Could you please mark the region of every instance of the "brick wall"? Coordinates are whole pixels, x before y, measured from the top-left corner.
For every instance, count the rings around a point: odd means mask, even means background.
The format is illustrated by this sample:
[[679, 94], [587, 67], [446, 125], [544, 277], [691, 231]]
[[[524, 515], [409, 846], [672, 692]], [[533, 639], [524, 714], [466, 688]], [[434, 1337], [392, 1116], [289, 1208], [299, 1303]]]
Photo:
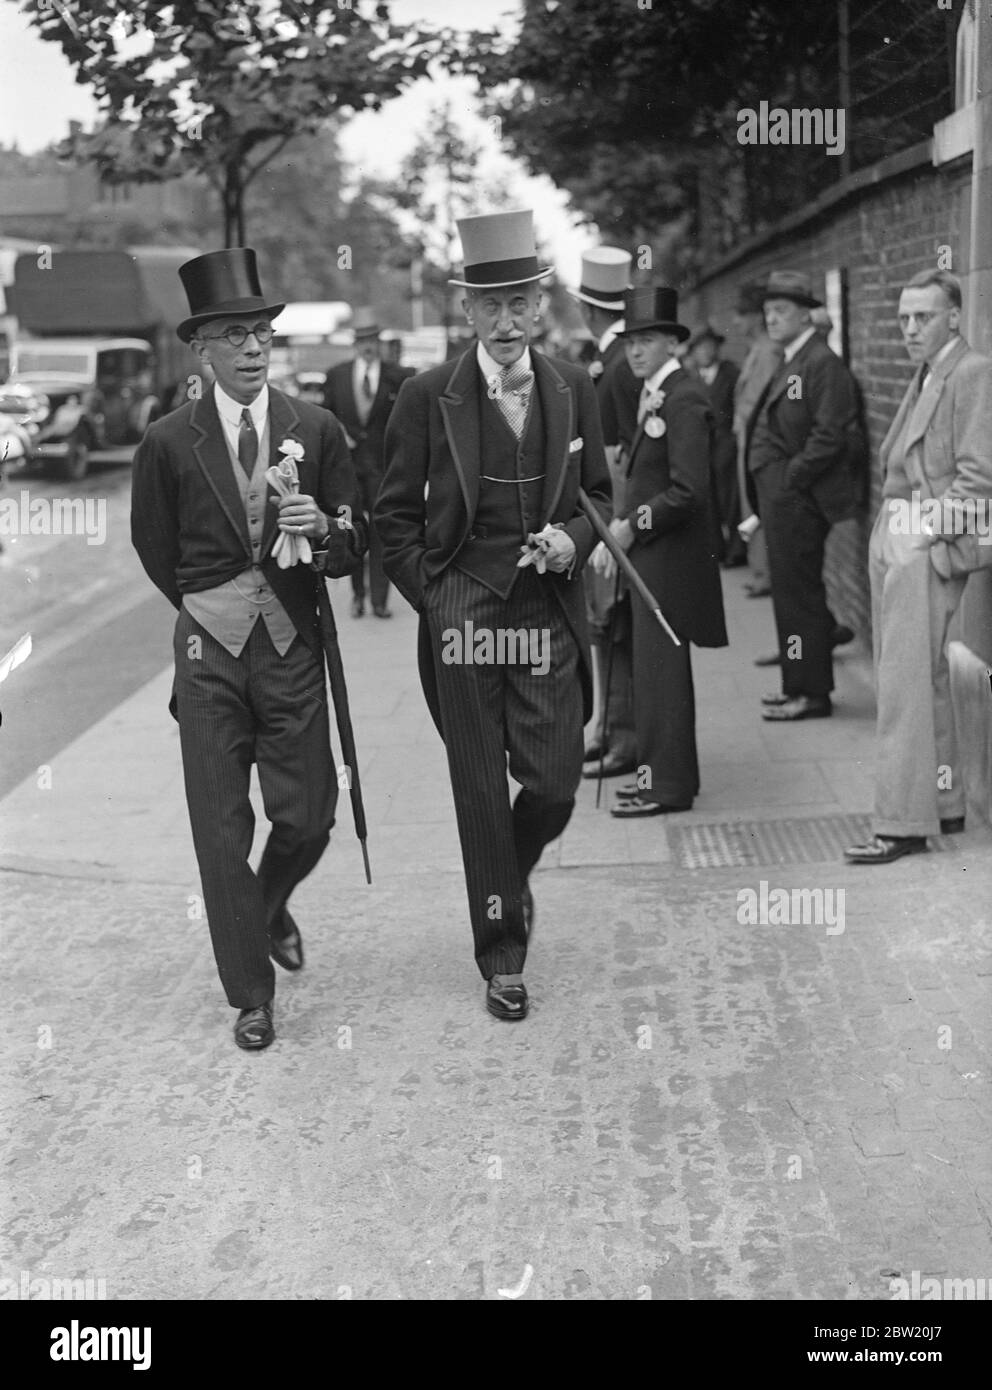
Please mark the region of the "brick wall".
[[726, 354], [740, 361], [746, 346], [733, 333], [731, 315], [737, 288], [744, 281], [764, 278], [775, 267], [807, 271], [822, 289], [824, 271], [839, 267], [846, 271], [848, 362], [864, 394], [871, 444], [871, 499], [863, 517], [834, 528], [828, 542], [825, 572], [833, 611], [868, 638], [870, 626], [866, 563], [868, 532], [879, 501], [878, 448], [912, 374], [895, 319], [900, 287], [917, 271], [937, 263], [937, 247], [949, 245], [956, 274], [967, 269], [968, 253], [971, 159], [935, 170], [930, 162], [928, 145], [854, 176], [844, 187], [791, 218], [705, 274], [684, 299], [684, 321], [694, 327], [708, 318], [727, 334]]

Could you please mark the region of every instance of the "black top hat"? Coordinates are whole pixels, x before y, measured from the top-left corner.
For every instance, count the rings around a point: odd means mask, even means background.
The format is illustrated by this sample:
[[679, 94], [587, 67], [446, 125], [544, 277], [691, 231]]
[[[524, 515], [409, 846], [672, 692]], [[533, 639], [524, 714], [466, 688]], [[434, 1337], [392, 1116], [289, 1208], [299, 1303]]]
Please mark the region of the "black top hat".
[[725, 336], [718, 332], [710, 323], [707, 323], [692, 335], [689, 346], [693, 348], [701, 342], [707, 340], [712, 340], [718, 347], [725, 342]]
[[682, 342], [690, 337], [690, 329], [678, 322], [678, 291], [669, 287], [660, 286], [628, 289], [624, 296], [624, 313], [625, 331], [617, 336], [623, 338], [637, 332], [655, 331], [676, 336]]
[[251, 248], [231, 248], [205, 254], [183, 264], [178, 271], [188, 298], [191, 315], [178, 326], [177, 333], [182, 342], [188, 343], [199, 326], [219, 317], [241, 314], [266, 313], [274, 317], [285, 307], [284, 303], [268, 303], [262, 293], [257, 270], [256, 253]]

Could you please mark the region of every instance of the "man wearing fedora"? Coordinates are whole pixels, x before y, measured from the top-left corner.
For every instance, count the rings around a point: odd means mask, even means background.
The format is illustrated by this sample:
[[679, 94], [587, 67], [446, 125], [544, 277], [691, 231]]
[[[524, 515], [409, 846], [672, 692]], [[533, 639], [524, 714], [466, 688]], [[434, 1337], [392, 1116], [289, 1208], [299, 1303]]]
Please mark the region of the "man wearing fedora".
[[[404, 382], [386, 433], [386, 476], [375, 509], [387, 574], [420, 615], [419, 658], [424, 695], [446, 747], [465, 872], [477, 964], [487, 984], [486, 1007], [499, 1020], [520, 1021], [529, 1010], [523, 970], [534, 911], [529, 876], [548, 843], [560, 835], [570, 819], [583, 763], [583, 728], [591, 709], [590, 661], [581, 570], [593, 546], [594, 531], [578, 500], [581, 486], [606, 521], [610, 512], [610, 487], [594, 390], [585, 369], [547, 358], [530, 347], [541, 311], [540, 281], [553, 272], [538, 262], [530, 211], [468, 217], [458, 222], [464, 254], [463, 306], [478, 343], [456, 358]], [[507, 772], [522, 786], [511, 807]], [[508, 635], [531, 639], [510, 653]], [[479, 636], [503, 657], [487, 656]]]
[[[638, 770], [636, 780], [620, 788], [610, 814], [622, 820], [689, 810], [699, 789], [690, 644], [717, 648], [727, 644], [718, 558], [719, 532], [715, 509], [713, 469], [713, 419], [709, 402], [698, 380], [682, 366], [675, 349], [689, 338], [689, 330], [678, 321], [678, 292], [668, 287], [629, 289], [625, 297], [625, 328], [622, 336], [630, 368], [641, 383], [637, 428], [631, 449], [623, 514], [611, 523], [611, 530], [679, 638], [677, 647], [637, 594], [632, 595], [634, 714]], [[601, 544], [595, 552], [594, 564], [609, 574], [615, 561]]]
[[927, 849], [927, 835], [961, 833], [965, 827], [964, 769], [956, 732], [947, 651], [948, 631], [972, 570], [992, 564], [992, 545], [985, 544], [992, 487], [992, 359], [972, 349], [961, 333], [962, 295], [960, 281], [946, 269], [927, 269], [911, 278], [899, 297], [898, 320], [907, 354], [916, 369], [880, 450], [883, 500], [870, 537], [869, 554], [877, 709], [875, 810], [870, 840], [844, 850], [848, 862], [877, 866]]
[[747, 459], [757, 496], [758, 511], [766, 537], [772, 594], [782, 672], [782, 691], [763, 696], [762, 717], [769, 722], [825, 717], [832, 713], [833, 668], [832, 656], [838, 624], [829, 610], [822, 571], [826, 538], [832, 524], [853, 514], [858, 505], [858, 487], [851, 454], [859, 426], [856, 386], [846, 365], [831, 351], [810, 320], [810, 310], [822, 303], [813, 296], [809, 276], [795, 271], [772, 272], [764, 292], [764, 308], [769, 338], [782, 350], [782, 360], [760, 398], [750, 424]]
[[[374, 309], [364, 307], [356, 310], [353, 322], [355, 353], [353, 358], [331, 368], [326, 377], [324, 404], [343, 424], [350, 444], [365, 517], [369, 519], [383, 476], [383, 453], [385, 428], [402, 383], [414, 371], [382, 360], [380, 341], [381, 332]], [[388, 607], [389, 582], [383, 570], [381, 548], [375, 528], [370, 524], [368, 564], [368, 586], [374, 615], [382, 620], [391, 617]], [[366, 588], [363, 563], [352, 572], [352, 616], [359, 619], [364, 615]]]
[[[582, 254], [581, 283], [574, 295], [597, 347], [587, 369], [595, 385], [613, 490], [614, 516], [622, 510], [625, 481], [623, 461], [635, 433], [640, 384], [630, 369], [619, 333], [623, 332], [624, 293], [629, 286], [632, 256], [617, 247], [598, 246]], [[584, 777], [614, 776], [632, 772], [636, 766], [633, 710], [630, 600], [625, 581], [615, 582], [586, 567], [584, 575], [593, 659], [600, 692], [600, 707], [594, 734], [585, 749]]]
[[688, 340], [692, 365], [709, 398], [714, 422], [714, 443], [713, 466], [716, 483], [716, 503], [723, 543], [721, 561], [726, 568], [746, 564], [746, 547], [737, 530], [740, 508], [737, 479], [736, 448], [733, 430], [734, 410], [734, 393], [739, 371], [730, 361], [721, 358], [720, 351], [726, 338], [708, 322]]
[[[334, 822], [337, 788], [330, 747], [315, 568], [334, 578], [350, 572], [366, 548], [366, 534], [344, 431], [323, 408], [284, 395], [266, 384], [273, 320], [283, 308], [262, 296], [253, 250], [240, 248], [199, 256], [179, 269], [192, 313], [176, 330], [214, 377], [211, 388], [149, 426], [134, 456], [131, 537], [147, 574], [178, 611], [174, 637], [175, 683], [170, 710], [178, 720], [189, 814], [214, 952], [227, 1000], [239, 1013], [234, 1032], [238, 1047], [255, 1051], [273, 1042], [273, 959], [292, 972], [303, 966], [302, 937], [287, 907], [289, 896], [320, 860]], [[249, 865], [255, 819], [249, 797], [251, 766], [255, 763], [271, 831], [256, 872]], [[266, 469], [293, 461], [300, 485], [294, 495], [282, 495], [267, 482]]]

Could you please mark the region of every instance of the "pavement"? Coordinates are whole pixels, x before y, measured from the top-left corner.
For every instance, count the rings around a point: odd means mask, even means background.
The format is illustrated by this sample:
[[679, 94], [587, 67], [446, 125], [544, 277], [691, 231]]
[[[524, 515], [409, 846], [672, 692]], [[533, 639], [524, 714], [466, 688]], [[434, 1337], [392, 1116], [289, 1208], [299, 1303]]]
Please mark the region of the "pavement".
[[[348, 618], [346, 585], [334, 586], [367, 802], [374, 887], [366, 887], [345, 798], [329, 852], [292, 900], [306, 942], [307, 969], [278, 979], [275, 1044], [261, 1055], [239, 1052], [213, 963], [186, 818], [176, 726], [168, 715], [171, 611], [160, 603], [161, 671], [132, 691], [131, 684], [0, 800], [0, 881], [7, 1057], [0, 1096], [6, 1133], [0, 1278], [101, 1279], [108, 1299], [891, 1299], [894, 1278], [975, 1278], [992, 1274], [988, 987], [992, 964], [992, 845], [988, 826], [970, 818], [966, 834], [933, 841], [931, 852], [880, 869], [845, 866], [839, 850], [865, 829], [872, 800], [873, 703], [864, 647], [840, 654], [834, 718], [784, 727], [760, 721], [757, 697], [776, 682], [751, 659], [774, 643], [769, 600], [746, 600], [741, 570], [724, 573], [731, 648], [694, 652], [703, 791], [691, 813], [627, 824], [612, 820], [585, 782], [573, 821], [533, 875], [538, 921], [526, 972], [533, 1007], [527, 1023], [510, 1027], [488, 1017], [474, 960], [444, 752], [425, 708], [415, 668], [416, 618], [396, 596], [391, 623]], [[148, 596], [134, 557], [120, 556], [120, 591]], [[92, 662], [113, 663], [112, 623], [93, 647]]]

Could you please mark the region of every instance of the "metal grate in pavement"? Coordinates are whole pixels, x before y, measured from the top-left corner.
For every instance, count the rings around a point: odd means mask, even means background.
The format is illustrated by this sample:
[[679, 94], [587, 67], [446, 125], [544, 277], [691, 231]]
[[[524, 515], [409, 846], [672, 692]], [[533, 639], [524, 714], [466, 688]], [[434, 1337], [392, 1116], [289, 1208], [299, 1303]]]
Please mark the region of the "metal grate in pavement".
[[[669, 843], [675, 860], [682, 868], [692, 869], [830, 862], [842, 858], [844, 847], [865, 841], [870, 836], [870, 817], [866, 815], [838, 815], [812, 818], [712, 823], [669, 827]], [[930, 849], [947, 850], [953, 848], [946, 837], [930, 837]]]

